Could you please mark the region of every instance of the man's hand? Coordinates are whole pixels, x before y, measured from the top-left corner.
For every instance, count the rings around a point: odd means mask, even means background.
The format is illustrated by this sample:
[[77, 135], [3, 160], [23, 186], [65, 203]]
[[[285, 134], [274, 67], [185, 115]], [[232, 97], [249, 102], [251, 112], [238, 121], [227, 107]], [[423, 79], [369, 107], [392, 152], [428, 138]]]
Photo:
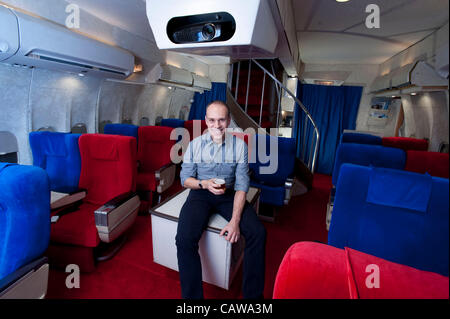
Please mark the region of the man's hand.
[[[220, 237], [225, 235], [225, 239], [231, 243], [235, 243], [239, 240], [240, 236], [239, 222], [236, 222], [232, 219], [222, 230], [220, 233]], [[224, 233], [228, 232], [227, 233], [227, 234]]]
[[212, 193], [215, 195], [221, 195], [225, 193], [225, 188], [224, 188], [220, 185], [219, 185], [214, 182], [214, 177], [213, 179], [205, 180], [202, 181], [202, 183], [203, 187], [207, 189]]

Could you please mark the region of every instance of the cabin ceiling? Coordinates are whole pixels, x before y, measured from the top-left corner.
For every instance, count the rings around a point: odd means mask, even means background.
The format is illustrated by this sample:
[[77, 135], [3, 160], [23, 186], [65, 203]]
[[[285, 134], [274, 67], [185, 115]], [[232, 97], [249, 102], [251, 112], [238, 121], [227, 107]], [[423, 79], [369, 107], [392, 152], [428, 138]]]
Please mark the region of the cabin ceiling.
[[[301, 58], [306, 63], [329, 64], [379, 64], [421, 40], [447, 23], [449, 19], [449, 0], [351, 0], [347, 2], [340, 3], [335, 0], [292, 0], [294, 9], [296, 28]], [[368, 29], [365, 24], [366, 18], [371, 13], [366, 13], [367, 4], [377, 4], [380, 8], [380, 28]]]
[[120, 28], [150, 41], [155, 42], [152, 31], [148, 22], [146, 14], [146, 4], [145, 0], [66, 0], [67, 2], [76, 4], [85, 11], [112, 25], [114, 25]]
[[[329, 64], [380, 64], [400, 52], [424, 38], [447, 23], [449, 19], [449, 0], [353, 0], [343, 3], [339, 3], [334, 0], [292, 0], [294, 10], [296, 29], [301, 59], [306, 63]], [[99, 18], [150, 41], [154, 42], [152, 31], [147, 20], [145, 0], [65, 0], [79, 5], [82, 9]], [[376, 4], [380, 7], [381, 15], [381, 29], [368, 29], [365, 25], [366, 17], [370, 14], [365, 11], [367, 4]]]

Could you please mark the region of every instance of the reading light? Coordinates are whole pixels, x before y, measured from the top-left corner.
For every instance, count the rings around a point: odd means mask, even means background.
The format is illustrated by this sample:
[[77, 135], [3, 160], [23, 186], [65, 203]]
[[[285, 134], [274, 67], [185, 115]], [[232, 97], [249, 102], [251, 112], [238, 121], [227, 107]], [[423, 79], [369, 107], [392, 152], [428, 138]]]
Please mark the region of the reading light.
[[133, 72], [135, 73], [142, 72], [143, 70], [143, 65], [141, 64], [137, 64], [139, 65], [135, 65], [134, 68]]

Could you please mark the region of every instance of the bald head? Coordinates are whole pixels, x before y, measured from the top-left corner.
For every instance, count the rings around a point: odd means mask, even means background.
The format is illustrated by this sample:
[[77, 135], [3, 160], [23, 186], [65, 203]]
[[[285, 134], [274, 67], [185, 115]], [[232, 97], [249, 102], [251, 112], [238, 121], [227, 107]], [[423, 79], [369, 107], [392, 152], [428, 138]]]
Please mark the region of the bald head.
[[216, 110], [222, 110], [224, 107], [226, 110], [226, 114], [227, 118], [229, 118], [230, 112], [230, 110], [227, 104], [222, 101], [218, 100], [217, 100], [208, 104], [206, 108], [206, 114], [208, 114], [208, 110], [211, 108], [213, 108]]

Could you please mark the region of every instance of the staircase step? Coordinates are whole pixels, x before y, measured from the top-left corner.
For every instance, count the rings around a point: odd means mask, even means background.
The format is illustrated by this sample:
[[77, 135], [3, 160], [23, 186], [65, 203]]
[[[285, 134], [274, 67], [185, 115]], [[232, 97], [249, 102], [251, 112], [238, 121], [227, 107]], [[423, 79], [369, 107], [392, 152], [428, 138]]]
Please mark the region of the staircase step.
[[[247, 114], [252, 117], [258, 117], [259, 119], [260, 112], [259, 108], [258, 110], [251, 110], [247, 109]], [[270, 115], [269, 111], [265, 110], [263, 110], [262, 115], [262, 117], [269, 117]]]
[[[261, 103], [261, 97], [251, 96], [249, 96], [248, 99], [248, 105], [257, 105], [259, 110]], [[246, 98], [245, 95], [243, 96], [238, 96], [237, 102], [241, 105], [245, 107]], [[269, 105], [269, 100], [266, 98], [264, 98], [263, 103], [263, 109], [264, 107]]]

